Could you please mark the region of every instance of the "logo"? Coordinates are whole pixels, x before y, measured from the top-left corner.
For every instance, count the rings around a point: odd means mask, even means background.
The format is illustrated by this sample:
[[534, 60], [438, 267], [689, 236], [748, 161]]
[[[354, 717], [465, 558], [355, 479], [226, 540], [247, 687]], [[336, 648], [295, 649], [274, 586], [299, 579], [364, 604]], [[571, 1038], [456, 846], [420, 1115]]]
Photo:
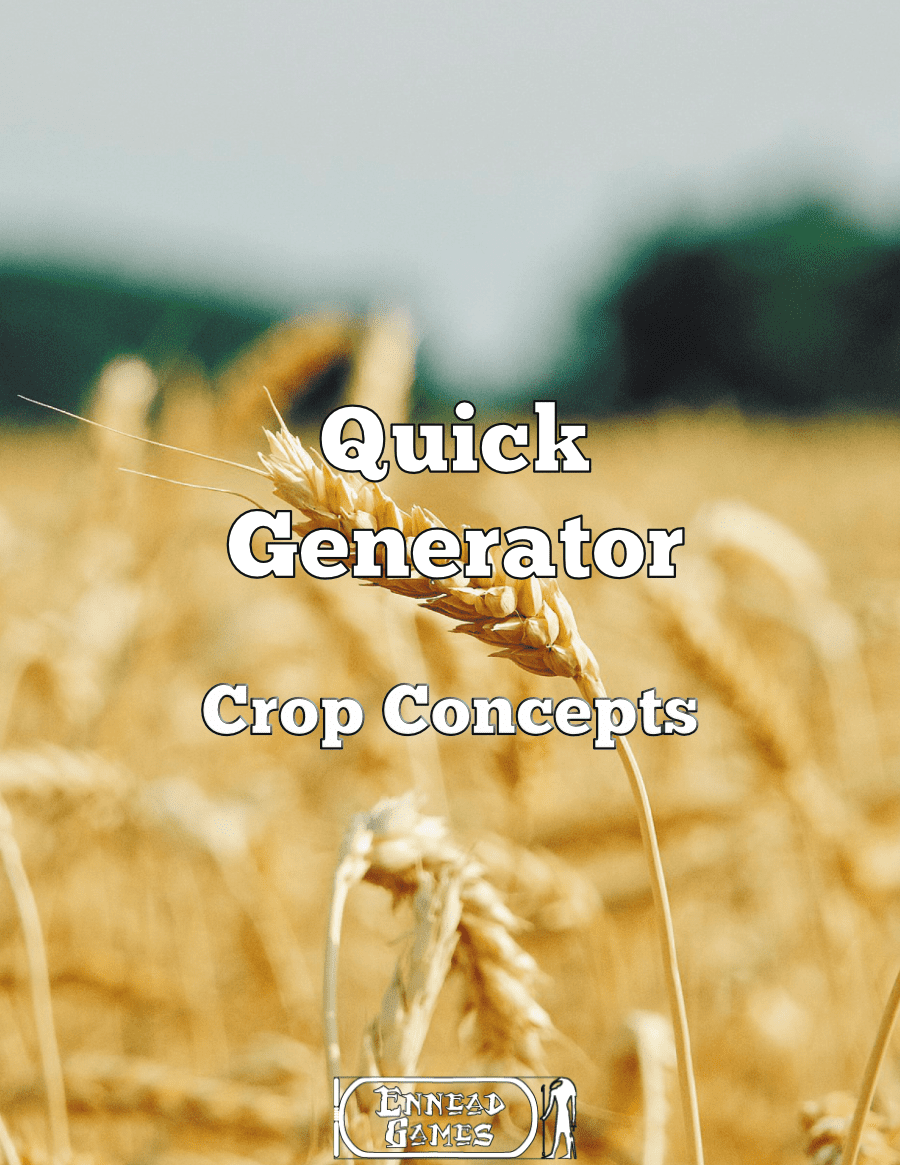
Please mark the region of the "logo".
[[334, 1077], [334, 1159], [352, 1156], [363, 1159], [418, 1158], [469, 1158], [575, 1159], [576, 1087], [567, 1077]]

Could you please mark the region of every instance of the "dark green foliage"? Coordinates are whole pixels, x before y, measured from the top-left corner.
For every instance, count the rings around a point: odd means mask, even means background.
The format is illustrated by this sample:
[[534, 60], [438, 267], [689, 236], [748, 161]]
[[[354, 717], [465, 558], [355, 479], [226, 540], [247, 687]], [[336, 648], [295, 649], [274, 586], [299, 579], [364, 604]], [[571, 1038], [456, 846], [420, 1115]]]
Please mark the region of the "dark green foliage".
[[107, 360], [120, 353], [140, 354], [158, 369], [179, 358], [192, 357], [211, 370], [284, 314], [275, 309], [253, 304], [231, 302], [198, 292], [140, 286], [107, 274], [34, 264], [30, 266], [8, 264], [0, 269], [0, 413], [34, 422], [36, 410], [16, 400], [19, 393], [65, 408], [77, 409], [87, 389]]
[[[672, 402], [700, 407], [725, 399], [747, 410], [801, 414], [834, 411], [900, 409], [900, 240], [877, 232], [831, 204], [807, 203], [786, 213], [749, 216], [729, 227], [680, 222], [652, 235], [628, 254], [615, 277], [601, 280], [576, 309], [569, 338], [550, 377], [497, 394], [495, 409], [529, 408], [531, 399], [556, 397], [565, 411], [582, 414], [645, 410]], [[286, 312], [276, 308], [163, 288], [146, 288], [104, 274], [34, 264], [0, 267], [0, 413], [35, 420], [15, 398], [18, 393], [75, 409], [106, 360], [123, 352], [143, 355], [159, 372], [171, 361], [190, 356], [212, 371]], [[492, 411], [486, 388], [445, 384], [429, 364], [427, 349], [421, 353], [413, 404], [416, 418], [447, 418], [455, 401], [465, 396], [477, 400], [482, 419]], [[334, 407], [347, 373], [346, 363], [324, 372], [302, 406], [309, 412]]]
[[570, 343], [559, 359], [555, 381], [557, 394], [570, 410], [582, 412], [645, 409], [669, 402], [700, 406], [726, 399], [747, 410], [803, 414], [828, 410], [895, 409], [900, 405], [900, 242], [883, 237], [832, 206], [809, 203], [787, 214], [751, 218], [725, 230], [686, 224], [671, 226], [631, 253], [617, 277], [586, 297], [577, 313]]

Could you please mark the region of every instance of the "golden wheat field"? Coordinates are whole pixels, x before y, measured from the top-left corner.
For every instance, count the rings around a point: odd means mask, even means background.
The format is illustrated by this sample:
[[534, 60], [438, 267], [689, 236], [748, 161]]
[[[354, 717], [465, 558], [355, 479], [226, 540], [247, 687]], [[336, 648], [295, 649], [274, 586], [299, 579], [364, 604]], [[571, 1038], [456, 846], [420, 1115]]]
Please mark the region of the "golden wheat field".
[[[577, 1154], [582, 1161], [658, 1165], [690, 1161], [653, 893], [621, 749], [593, 750], [590, 736], [393, 734], [380, 716], [384, 695], [398, 683], [429, 684], [431, 704], [445, 697], [569, 698], [576, 686], [491, 656], [511, 620], [451, 635], [455, 621], [384, 588], [342, 579], [242, 578], [226, 557], [227, 530], [248, 501], [118, 473], [118, 466], [241, 492], [262, 508], [276, 509], [270, 480], [67, 422], [0, 434], [0, 795], [0, 1145], [9, 1163], [280, 1165], [332, 1159], [332, 1051], [326, 1049], [324, 1010], [346, 1075], [567, 1075], [578, 1087]], [[707, 1162], [836, 1165], [900, 954], [900, 427], [894, 420], [753, 421], [721, 411], [589, 422], [590, 475], [390, 474], [383, 487], [406, 513], [423, 506], [452, 528], [535, 525], [553, 534], [573, 514], [594, 530], [685, 526], [676, 579], [558, 579], [610, 695], [635, 701], [643, 690], [699, 700], [694, 735], [630, 735], [652, 805], [671, 902]], [[101, 377], [87, 415], [113, 427], [254, 466], [275, 421], [261, 385], [284, 407], [345, 325], [326, 319], [277, 330], [210, 385], [196, 368], [114, 363]], [[217, 684], [247, 684], [250, 696], [356, 699], [366, 724], [339, 749], [320, 749], [318, 733], [215, 735], [201, 721], [203, 695]], [[389, 420], [405, 418], [413, 351], [397, 320], [349, 329], [356, 370], [348, 393]], [[862, 1162], [900, 1162], [900, 1065], [889, 1049], [862, 1140]], [[322, 993], [326, 965], [335, 969], [330, 1008]]]

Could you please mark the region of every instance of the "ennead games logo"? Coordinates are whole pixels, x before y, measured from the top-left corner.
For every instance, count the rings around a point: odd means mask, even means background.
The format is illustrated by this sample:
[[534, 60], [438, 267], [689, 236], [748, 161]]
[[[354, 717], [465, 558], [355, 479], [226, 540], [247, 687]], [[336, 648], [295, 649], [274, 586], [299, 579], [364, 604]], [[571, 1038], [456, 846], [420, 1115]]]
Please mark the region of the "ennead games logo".
[[[334, 1158], [472, 1158], [575, 1159], [576, 1089], [571, 1080], [565, 1077], [335, 1077], [334, 1082]], [[354, 1110], [366, 1114], [372, 1146], [357, 1145], [349, 1127]]]

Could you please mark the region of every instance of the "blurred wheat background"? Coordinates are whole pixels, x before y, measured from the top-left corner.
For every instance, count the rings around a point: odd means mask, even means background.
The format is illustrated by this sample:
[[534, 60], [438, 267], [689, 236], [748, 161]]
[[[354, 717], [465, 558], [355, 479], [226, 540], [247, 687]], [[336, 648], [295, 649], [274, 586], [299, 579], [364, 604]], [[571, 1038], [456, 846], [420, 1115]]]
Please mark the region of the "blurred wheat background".
[[[454, 844], [524, 925], [515, 939], [537, 964], [528, 989], [551, 1023], [538, 1032], [542, 1070], [569, 1075], [579, 1086], [578, 1154], [584, 1161], [643, 1162], [684, 1159], [665, 997], [636, 819], [615, 754], [593, 752], [589, 738], [394, 737], [380, 721], [381, 699], [395, 682], [427, 682], [438, 697], [572, 695], [564, 681], [528, 676], [448, 630], [446, 619], [351, 580], [245, 580], [228, 564], [224, 537], [245, 502], [118, 473], [117, 466], [249, 492], [264, 507], [271, 499], [249, 475], [69, 424], [2, 435], [2, 637], [0, 791], [10, 813], [2, 827], [5, 868], [26, 870], [40, 918], [65, 1101], [54, 1110], [53, 1042], [41, 1034], [49, 1013], [19, 897], [0, 891], [0, 1114], [23, 1163], [65, 1156], [66, 1137], [82, 1162], [299, 1162], [330, 1158], [331, 1098], [323, 1043], [321, 985], [331, 881], [352, 815], [417, 789], [421, 813], [444, 816]], [[699, 699], [699, 731], [689, 738], [633, 736], [653, 801], [673, 905], [709, 1161], [834, 1161], [900, 951], [896, 678], [900, 664], [900, 429], [894, 421], [751, 421], [722, 409], [591, 422], [592, 476], [390, 477], [399, 504], [423, 504], [453, 525], [537, 524], [550, 532], [578, 512], [592, 528], [686, 526], [676, 580], [561, 580], [611, 693], [635, 699], [643, 688]], [[407, 322], [400, 316], [358, 321], [311, 318], [276, 328], [209, 382], [190, 364], [158, 376], [142, 360], [122, 358], [105, 367], [88, 406], [89, 416], [120, 429], [252, 464], [270, 420], [262, 382], [286, 410], [324, 356], [345, 345], [353, 367], [347, 394], [396, 419], [405, 415], [415, 356]], [[414, 925], [409, 904], [395, 906], [383, 883], [352, 886], [343, 923], [337, 1012], [345, 1073], [363, 1069], [365, 1037]], [[248, 683], [252, 695], [354, 696], [368, 713], [365, 728], [338, 752], [320, 751], [316, 735], [217, 738], [200, 722], [201, 695], [221, 681]], [[473, 964], [454, 961], [417, 1063], [422, 1073], [521, 1072], [536, 1066], [507, 1033], [485, 1039], [486, 1014], [471, 1006]], [[870, 1160], [892, 1162], [900, 1099], [896, 1057], [888, 1057], [866, 1143]]]
[[[263, 387], [308, 447], [336, 403], [365, 403], [390, 421], [452, 422], [456, 400], [476, 403], [477, 422], [533, 420], [533, 400], [557, 400], [561, 418], [588, 423], [592, 474], [391, 474], [385, 486], [401, 508], [425, 507], [449, 526], [557, 528], [576, 514], [593, 530], [685, 527], [676, 579], [559, 579], [611, 697], [697, 697], [700, 729], [691, 737], [631, 735], [650, 794], [669, 886], [709, 1165], [837, 1165], [900, 954], [900, 230], [896, 7], [877, 0], [690, 1], [503, 0], [192, 3], [43, 0], [4, 7], [0, 42], [0, 1165], [304, 1165], [332, 1158], [332, 1070], [380, 1072], [568, 1075], [578, 1087], [577, 1156], [610, 1165], [690, 1165], [651, 885], [621, 754], [591, 749], [591, 737], [396, 737], [381, 722], [382, 698], [395, 683], [429, 683], [432, 697], [572, 697], [572, 682], [529, 675], [407, 599], [347, 580], [245, 579], [227, 561], [226, 534], [247, 500], [121, 473], [120, 467], [275, 502], [263, 477], [113, 435], [108, 427], [254, 467], [275, 421]], [[353, 697], [367, 721], [339, 752], [319, 749], [318, 734], [215, 737], [200, 720], [202, 696], [217, 683], [246, 683], [254, 697]], [[900, 1164], [900, 1058], [890, 1044], [861, 1146], [866, 1165]], [[45, 413], [20, 395], [84, 414], [105, 431]], [[374, 1137], [371, 1113], [357, 1111], [353, 1130]]]

